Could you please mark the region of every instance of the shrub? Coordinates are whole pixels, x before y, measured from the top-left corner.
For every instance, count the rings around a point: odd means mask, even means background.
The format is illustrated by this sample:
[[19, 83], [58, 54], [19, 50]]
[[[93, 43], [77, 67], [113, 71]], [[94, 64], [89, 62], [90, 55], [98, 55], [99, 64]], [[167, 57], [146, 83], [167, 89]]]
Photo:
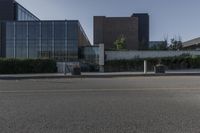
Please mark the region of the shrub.
[[148, 66], [148, 70], [153, 70], [155, 65], [159, 63], [160, 63], [166, 66], [167, 68], [172, 70], [183, 69], [200, 68], [200, 56], [192, 56], [188, 55], [188, 56], [169, 57], [159, 58], [152, 58], [140, 59], [126, 60], [122, 60], [106, 61], [105, 64], [105, 71], [143, 71], [143, 61], [146, 60], [147, 60]]
[[34, 73], [53, 73], [57, 72], [56, 62], [52, 60], [44, 59], [6, 59], [2, 58], [1, 60], [0, 58], [0, 74], [17, 74]]

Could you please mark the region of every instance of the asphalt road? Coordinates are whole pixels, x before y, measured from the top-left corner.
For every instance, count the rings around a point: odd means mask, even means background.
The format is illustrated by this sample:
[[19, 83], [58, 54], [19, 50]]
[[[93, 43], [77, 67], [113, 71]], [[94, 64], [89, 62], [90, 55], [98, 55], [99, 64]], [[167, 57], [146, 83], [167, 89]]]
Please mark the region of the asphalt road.
[[24, 80], [14, 81], [16, 80], [0, 80], [0, 133], [200, 133], [200, 77], [196, 76], [188, 76], [186, 77], [143, 77], [95, 79], [62, 79]]

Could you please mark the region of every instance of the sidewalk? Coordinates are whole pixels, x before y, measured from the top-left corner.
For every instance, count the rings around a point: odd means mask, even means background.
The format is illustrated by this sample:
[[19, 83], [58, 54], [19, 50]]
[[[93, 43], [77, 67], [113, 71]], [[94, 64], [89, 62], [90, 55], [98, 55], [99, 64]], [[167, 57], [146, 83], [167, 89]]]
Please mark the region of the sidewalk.
[[62, 73], [40, 74], [12, 74], [4, 75], [0, 75], [0, 80], [15, 80], [20, 79], [18, 80], [23, 79], [51, 79], [56, 78], [54, 79], [59, 78], [106, 78], [119, 77], [136, 76], [142, 76], [153, 75], [153, 73], [151, 73], [145, 74], [141, 72], [121, 72], [105, 73], [100, 73], [96, 72], [94, 73], [82, 73], [82, 75], [80, 76], [73, 76], [70, 74], [65, 75]]
[[170, 71], [166, 71], [166, 73], [164, 74], [156, 74], [153, 72], [149, 72], [146, 74], [145, 74], [142, 72], [121, 72], [103, 73], [97, 73], [99, 72], [93, 73], [82, 73], [82, 75], [80, 76], [73, 76], [70, 74], [65, 75], [61, 73], [45, 74], [14, 74], [4, 75], [0, 75], [0, 80], [12, 80], [29, 79], [50, 79], [55, 78], [53, 79], [60, 78], [104, 78], [121, 77], [129, 77], [146, 76], [200, 76], [200, 69], [191, 69], [193, 70], [188, 70]]

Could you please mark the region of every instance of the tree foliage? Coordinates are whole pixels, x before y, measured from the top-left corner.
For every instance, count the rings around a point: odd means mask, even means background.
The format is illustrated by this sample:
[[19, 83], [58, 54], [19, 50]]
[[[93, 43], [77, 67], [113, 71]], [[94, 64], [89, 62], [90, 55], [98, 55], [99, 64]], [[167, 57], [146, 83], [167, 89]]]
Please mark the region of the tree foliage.
[[123, 35], [119, 37], [114, 43], [114, 44], [116, 50], [120, 50], [125, 49], [125, 45], [126, 41], [125, 37]]
[[175, 37], [171, 39], [169, 43], [168, 44], [168, 39], [165, 38], [165, 40], [159, 44], [153, 46], [148, 49], [153, 50], [182, 50], [183, 46], [182, 45], [181, 37], [178, 38], [178, 39]]
[[168, 47], [169, 50], [181, 50], [182, 48], [182, 43], [181, 39], [178, 39], [178, 40], [174, 38], [172, 38], [171, 41], [171, 43]]

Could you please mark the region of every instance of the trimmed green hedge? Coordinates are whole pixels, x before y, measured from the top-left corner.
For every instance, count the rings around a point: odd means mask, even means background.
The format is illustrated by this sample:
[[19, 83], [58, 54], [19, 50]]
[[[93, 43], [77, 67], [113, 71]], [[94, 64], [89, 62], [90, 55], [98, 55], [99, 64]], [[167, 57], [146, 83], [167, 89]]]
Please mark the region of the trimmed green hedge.
[[0, 59], [0, 74], [18, 74], [35, 73], [53, 73], [57, 72], [56, 62], [52, 60], [44, 59], [2, 59], [4, 58]]
[[105, 71], [109, 72], [126, 71], [143, 71], [144, 64], [144, 60], [147, 60], [148, 70], [150, 71], [154, 69], [154, 66], [160, 63], [164, 64], [167, 68], [168, 69], [172, 70], [183, 69], [191, 69], [200, 68], [200, 56], [178, 56], [180, 57], [175, 57], [157, 58], [137, 59], [131, 60], [122, 60], [106, 61], [105, 64]]

